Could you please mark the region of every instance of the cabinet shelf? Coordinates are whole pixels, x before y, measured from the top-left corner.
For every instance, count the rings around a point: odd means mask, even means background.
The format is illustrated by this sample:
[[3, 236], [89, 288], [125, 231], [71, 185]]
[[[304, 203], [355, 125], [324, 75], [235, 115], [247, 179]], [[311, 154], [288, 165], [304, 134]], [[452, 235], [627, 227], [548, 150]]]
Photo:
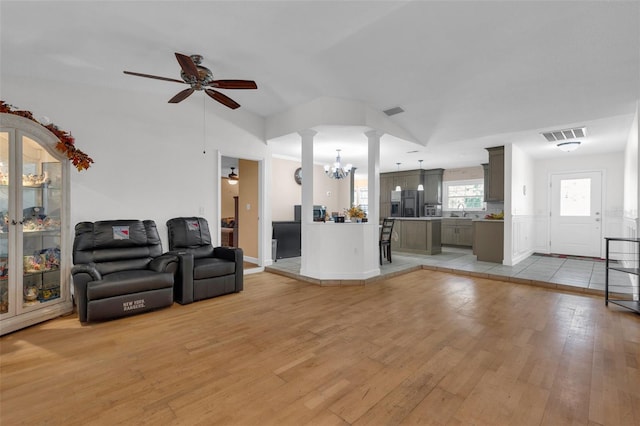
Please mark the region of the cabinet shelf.
[[[640, 313], [640, 300], [622, 299], [610, 299], [609, 282], [609, 271], [617, 271], [622, 273], [640, 276], [640, 238], [618, 238], [606, 237], [606, 254], [605, 277], [605, 305], [612, 303], [630, 310]], [[637, 256], [635, 260], [637, 267], [610, 266], [610, 243], [612, 242], [632, 243], [636, 245], [635, 252]], [[638, 280], [636, 280], [636, 288], [632, 292], [631, 297], [640, 297], [640, 284], [638, 284]]]

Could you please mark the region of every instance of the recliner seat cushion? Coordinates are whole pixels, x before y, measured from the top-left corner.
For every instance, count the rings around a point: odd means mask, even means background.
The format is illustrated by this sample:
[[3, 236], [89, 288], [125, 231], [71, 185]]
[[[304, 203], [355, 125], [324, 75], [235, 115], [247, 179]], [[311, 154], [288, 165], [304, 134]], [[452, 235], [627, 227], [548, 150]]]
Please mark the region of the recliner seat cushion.
[[173, 287], [174, 277], [172, 273], [164, 273], [147, 270], [131, 270], [117, 272], [103, 276], [102, 280], [90, 282], [87, 287], [87, 300], [95, 300], [128, 294]]
[[199, 259], [194, 259], [194, 280], [210, 278], [233, 274], [235, 273], [235, 262], [230, 261], [218, 258], [201, 258]]

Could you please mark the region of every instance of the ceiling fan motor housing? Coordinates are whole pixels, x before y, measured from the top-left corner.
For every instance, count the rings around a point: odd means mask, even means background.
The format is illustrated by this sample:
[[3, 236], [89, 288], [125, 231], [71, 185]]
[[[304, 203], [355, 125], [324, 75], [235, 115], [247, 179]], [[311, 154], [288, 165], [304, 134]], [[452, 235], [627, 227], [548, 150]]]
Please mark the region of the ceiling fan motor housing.
[[215, 80], [210, 69], [201, 65], [200, 64], [203, 58], [201, 55], [191, 55], [190, 57], [196, 66], [198, 70], [198, 77], [197, 79], [193, 76], [187, 74], [181, 69], [180, 74], [181, 78], [195, 90], [203, 90], [205, 85], [206, 86]]

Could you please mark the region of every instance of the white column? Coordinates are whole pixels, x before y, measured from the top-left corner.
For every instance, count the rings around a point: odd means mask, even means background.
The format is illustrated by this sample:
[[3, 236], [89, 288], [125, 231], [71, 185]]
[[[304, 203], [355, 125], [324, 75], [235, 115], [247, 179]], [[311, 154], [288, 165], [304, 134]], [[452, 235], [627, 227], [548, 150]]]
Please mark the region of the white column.
[[[313, 140], [317, 132], [311, 129], [307, 129], [299, 132], [301, 139], [301, 150], [302, 186], [302, 196], [301, 219], [302, 223], [313, 223], [313, 161], [314, 155], [313, 144]], [[304, 240], [304, 231], [302, 237]]]
[[304, 275], [309, 268], [308, 263], [313, 261], [313, 254], [311, 248], [311, 241], [310, 228], [313, 224], [313, 183], [314, 179], [313, 166], [313, 140], [317, 132], [311, 129], [307, 129], [300, 132], [301, 140], [301, 154], [302, 182], [301, 189], [302, 193], [301, 216], [301, 267], [300, 272]]
[[368, 167], [367, 171], [368, 179], [368, 221], [378, 226], [379, 220], [379, 200], [380, 188], [379, 175], [380, 153], [380, 139], [383, 133], [377, 130], [371, 130], [364, 133], [368, 139]]

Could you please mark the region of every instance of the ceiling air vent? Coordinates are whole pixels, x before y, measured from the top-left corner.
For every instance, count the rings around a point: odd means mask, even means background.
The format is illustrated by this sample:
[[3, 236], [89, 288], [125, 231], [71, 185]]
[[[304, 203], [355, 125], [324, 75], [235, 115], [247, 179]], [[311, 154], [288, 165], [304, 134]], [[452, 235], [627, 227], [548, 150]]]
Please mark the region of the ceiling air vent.
[[580, 127], [578, 128], [567, 129], [546, 132], [540, 133], [550, 142], [561, 141], [582, 138], [586, 136], [586, 127]]
[[388, 116], [390, 116], [398, 114], [404, 112], [404, 110], [400, 107], [395, 107], [382, 111]]

